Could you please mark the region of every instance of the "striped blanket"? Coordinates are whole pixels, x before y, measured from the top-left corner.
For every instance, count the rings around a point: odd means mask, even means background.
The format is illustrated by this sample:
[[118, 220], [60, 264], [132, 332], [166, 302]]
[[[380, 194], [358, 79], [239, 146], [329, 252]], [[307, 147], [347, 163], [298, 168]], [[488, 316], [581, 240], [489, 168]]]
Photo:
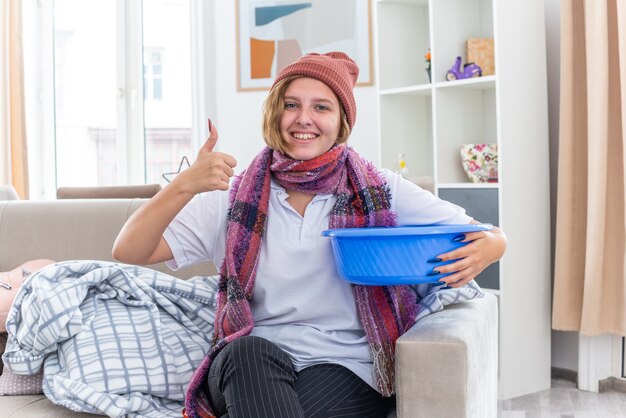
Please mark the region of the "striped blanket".
[[186, 281], [146, 268], [100, 261], [67, 261], [50, 266], [27, 279], [15, 300], [7, 320], [9, 339], [3, 361], [16, 374], [32, 374], [44, 367], [43, 393], [53, 402], [73, 410], [102, 414], [110, 416], [180, 417], [185, 394], [191, 375], [208, 350], [212, 333], [217, 278], [209, 277]]
[[416, 294], [419, 308], [416, 318], [416, 322], [428, 315], [443, 310], [445, 306], [452, 305], [458, 303], [469, 301], [476, 298], [480, 298], [485, 295], [479, 285], [474, 281], [470, 281], [469, 283], [459, 288], [442, 287], [434, 284], [419, 284], [410, 286]]
[[[192, 374], [208, 351], [213, 327], [218, 276], [200, 277], [186, 281], [146, 268], [102, 261], [66, 261], [47, 267], [26, 280], [19, 292], [8, 315], [7, 326], [9, 337], [3, 361], [16, 374], [34, 374], [44, 367], [43, 391], [49, 399], [72, 410], [106, 415], [151, 418], [180, 417], [185, 393]], [[418, 320], [449, 305], [481, 297], [483, 293], [474, 282], [458, 289], [445, 289], [429, 284], [412, 286], [420, 305]]]

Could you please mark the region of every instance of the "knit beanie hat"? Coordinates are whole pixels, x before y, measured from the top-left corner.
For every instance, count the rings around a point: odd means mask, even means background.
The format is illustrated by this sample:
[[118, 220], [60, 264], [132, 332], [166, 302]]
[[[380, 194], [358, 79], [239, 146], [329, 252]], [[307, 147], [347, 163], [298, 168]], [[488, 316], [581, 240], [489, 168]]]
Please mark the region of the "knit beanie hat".
[[356, 83], [359, 72], [358, 66], [349, 56], [342, 52], [330, 52], [325, 54], [311, 53], [303, 56], [291, 64], [283, 68], [278, 74], [272, 88], [281, 80], [292, 75], [297, 75], [314, 78], [326, 84], [337, 96], [345, 111], [350, 129], [352, 129], [356, 118], [356, 103], [353, 94], [353, 88]]

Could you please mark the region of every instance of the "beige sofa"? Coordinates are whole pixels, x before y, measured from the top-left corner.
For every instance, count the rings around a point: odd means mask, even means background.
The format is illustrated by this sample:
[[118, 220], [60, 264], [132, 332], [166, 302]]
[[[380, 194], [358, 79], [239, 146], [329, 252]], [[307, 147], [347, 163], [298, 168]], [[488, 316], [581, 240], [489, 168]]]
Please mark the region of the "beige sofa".
[[[497, 414], [497, 302], [495, 296], [488, 294], [484, 298], [451, 306], [420, 321], [407, 333], [400, 338], [397, 345], [397, 416], [403, 418], [413, 417], [444, 418], [495, 418]], [[47, 258], [55, 260], [84, 259], [111, 260], [111, 246], [118, 232], [129, 215], [146, 201], [139, 199], [70, 199], [43, 202], [27, 201], [0, 201], [0, 271], [7, 271], [30, 259]], [[89, 414], [78, 414], [53, 404], [42, 396], [0, 396], [0, 414], [4, 417], [63, 417], [94, 416]], [[182, 278], [215, 273], [213, 266], [207, 264], [173, 273]], [[156, 265], [157, 270], [172, 273], [163, 265]]]

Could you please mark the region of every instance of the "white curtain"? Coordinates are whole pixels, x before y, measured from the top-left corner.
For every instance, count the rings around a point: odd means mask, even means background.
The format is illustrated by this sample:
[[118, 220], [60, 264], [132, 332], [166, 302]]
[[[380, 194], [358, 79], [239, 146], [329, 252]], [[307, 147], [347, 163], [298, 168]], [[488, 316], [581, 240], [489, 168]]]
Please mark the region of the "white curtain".
[[22, 199], [27, 199], [29, 194], [28, 181], [28, 169], [25, 112], [22, 47], [22, 28], [21, 15], [22, 5], [20, 0], [3, 0], [0, 4], [0, 41], [2, 45], [0, 56], [0, 184], [12, 184]]
[[9, 3], [4, 1], [0, 3], [0, 43], [1, 41], [0, 56], [0, 185], [6, 185], [10, 184], [11, 176], [10, 137], [10, 132], [8, 120], [9, 116], [8, 112], [9, 104], [9, 100], [8, 91], [9, 87], [8, 66], [9, 44]]

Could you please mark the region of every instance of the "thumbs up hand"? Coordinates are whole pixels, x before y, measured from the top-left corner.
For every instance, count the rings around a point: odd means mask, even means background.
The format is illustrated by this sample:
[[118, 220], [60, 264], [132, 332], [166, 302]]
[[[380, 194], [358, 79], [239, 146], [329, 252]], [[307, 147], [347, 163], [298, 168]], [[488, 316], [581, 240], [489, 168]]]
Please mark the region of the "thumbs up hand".
[[237, 164], [236, 160], [231, 156], [227, 154], [213, 151], [218, 139], [218, 133], [216, 127], [209, 122], [209, 137], [199, 151], [196, 159], [189, 169], [178, 175], [173, 181], [178, 183], [181, 188], [187, 192], [195, 194], [203, 192], [218, 190], [228, 190], [230, 178], [235, 174], [233, 169]]

